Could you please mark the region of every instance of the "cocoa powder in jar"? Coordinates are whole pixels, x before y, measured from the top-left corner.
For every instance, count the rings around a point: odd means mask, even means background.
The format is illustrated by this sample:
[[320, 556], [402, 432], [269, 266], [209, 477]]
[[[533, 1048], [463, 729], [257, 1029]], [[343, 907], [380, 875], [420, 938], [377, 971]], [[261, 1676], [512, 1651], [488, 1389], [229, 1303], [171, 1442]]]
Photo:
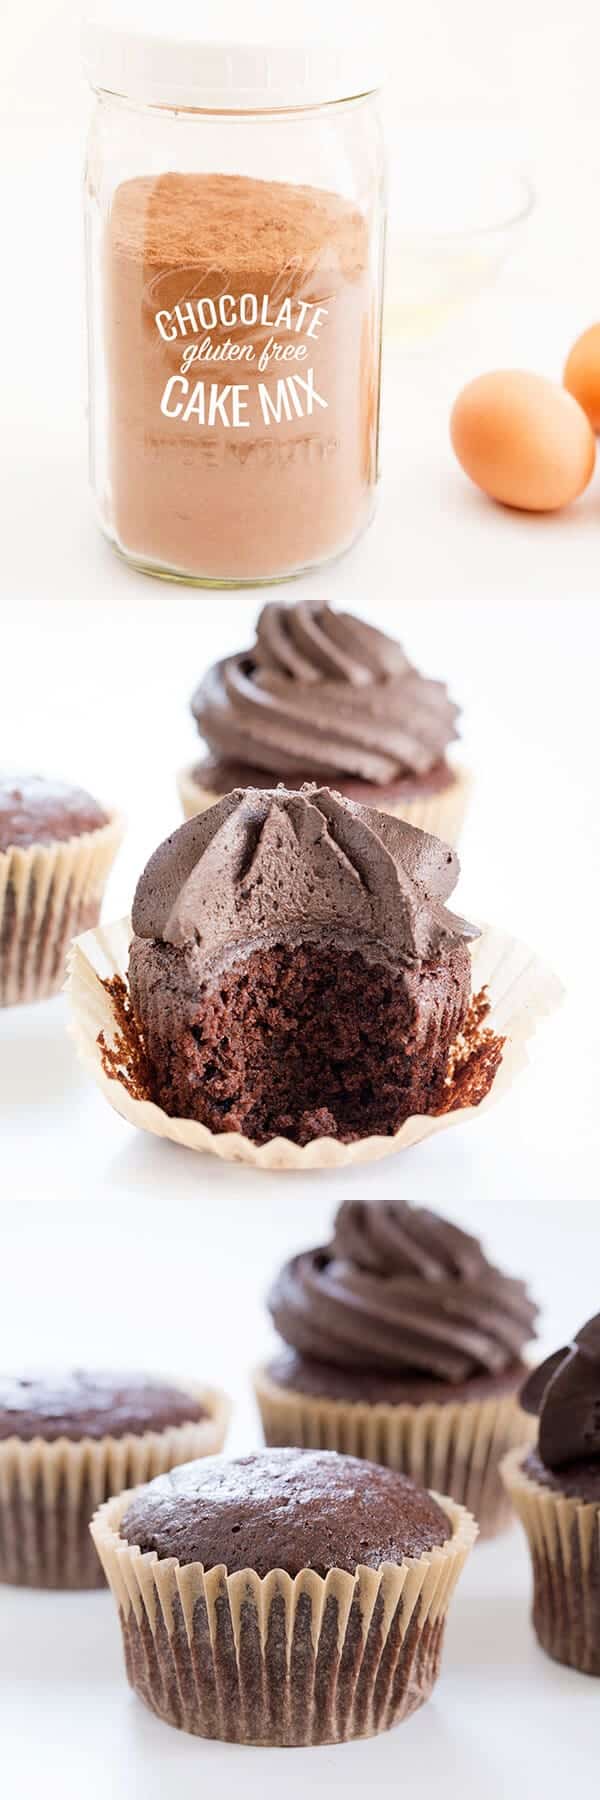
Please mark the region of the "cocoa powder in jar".
[[376, 479], [379, 336], [366, 216], [341, 195], [311, 187], [219, 174], [167, 173], [130, 179], [115, 189], [108, 226], [105, 265], [111, 526], [119, 548], [138, 563], [201, 580], [242, 582], [283, 577], [344, 551], [369, 521]]

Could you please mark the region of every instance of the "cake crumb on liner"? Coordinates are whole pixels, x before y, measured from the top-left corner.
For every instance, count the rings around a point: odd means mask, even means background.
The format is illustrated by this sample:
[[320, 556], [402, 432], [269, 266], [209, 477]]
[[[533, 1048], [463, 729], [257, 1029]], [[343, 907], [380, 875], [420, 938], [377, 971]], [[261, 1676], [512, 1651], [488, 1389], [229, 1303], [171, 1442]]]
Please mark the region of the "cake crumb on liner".
[[[121, 1065], [119, 1039], [121, 1002], [127, 1003], [126, 977], [132, 929], [129, 917], [85, 933], [70, 947], [68, 984], [71, 1012], [70, 1029], [80, 1056], [111, 1106], [132, 1125], [200, 1152], [209, 1152], [227, 1161], [254, 1165], [269, 1170], [345, 1167], [382, 1159], [435, 1133], [476, 1118], [506, 1093], [528, 1062], [527, 1046], [540, 1023], [560, 1005], [564, 990], [557, 976], [524, 944], [491, 926], [482, 925], [480, 937], [471, 944], [475, 1017], [477, 1022], [477, 996], [487, 992], [491, 1030], [504, 1038], [503, 1050], [489, 1091], [474, 1104], [463, 1104], [460, 1091], [462, 1046], [457, 1044], [457, 1066], [451, 1073], [457, 1087], [457, 1104], [434, 1115], [414, 1115], [392, 1136], [371, 1136], [349, 1144], [332, 1138], [316, 1138], [303, 1147], [281, 1136], [259, 1146], [239, 1133], [226, 1132], [214, 1134], [199, 1122], [170, 1117], [151, 1100], [143, 1097], [142, 1073]], [[120, 1004], [115, 1006], [115, 988]]]

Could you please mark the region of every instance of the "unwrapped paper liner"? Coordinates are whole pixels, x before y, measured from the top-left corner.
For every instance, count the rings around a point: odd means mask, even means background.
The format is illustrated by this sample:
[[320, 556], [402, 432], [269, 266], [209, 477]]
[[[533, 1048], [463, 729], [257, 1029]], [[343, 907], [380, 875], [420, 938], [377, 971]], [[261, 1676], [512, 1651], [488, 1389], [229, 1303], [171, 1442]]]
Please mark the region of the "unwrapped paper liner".
[[437, 1489], [467, 1507], [476, 1516], [481, 1537], [492, 1537], [508, 1524], [511, 1510], [499, 1473], [499, 1461], [510, 1448], [531, 1443], [536, 1425], [519, 1405], [516, 1395], [504, 1393], [478, 1400], [419, 1404], [332, 1400], [322, 1396], [306, 1395], [279, 1385], [270, 1378], [268, 1370], [260, 1369], [255, 1373], [255, 1392], [267, 1445], [333, 1450], [365, 1459], [405, 1473], [423, 1487]]
[[67, 949], [72, 938], [97, 922], [107, 880], [123, 834], [123, 821], [113, 814], [106, 825], [59, 843], [0, 851], [0, 1006], [41, 1000], [60, 990], [64, 982]]
[[533, 1567], [533, 1624], [539, 1643], [549, 1656], [582, 1672], [600, 1676], [600, 1502], [585, 1503], [544, 1487], [528, 1476], [522, 1465], [526, 1453], [521, 1449], [510, 1452], [503, 1460], [501, 1473], [507, 1492], [527, 1534]]
[[488, 986], [493, 1030], [508, 1037], [490, 1092], [477, 1107], [465, 1107], [438, 1115], [414, 1115], [392, 1136], [370, 1136], [349, 1145], [323, 1136], [302, 1147], [281, 1136], [259, 1146], [238, 1132], [213, 1133], [199, 1122], [169, 1117], [155, 1102], [133, 1098], [121, 1082], [106, 1075], [98, 1038], [102, 1032], [108, 1045], [114, 1041], [115, 1017], [112, 999], [101, 982], [116, 975], [126, 980], [132, 928], [128, 918], [84, 934], [70, 948], [68, 985], [71, 1005], [71, 1030], [80, 1056], [111, 1105], [133, 1125], [197, 1151], [210, 1152], [227, 1161], [248, 1163], [271, 1170], [343, 1167], [381, 1159], [449, 1127], [478, 1117], [492, 1102], [504, 1094], [527, 1062], [526, 1045], [540, 1021], [557, 1007], [564, 991], [556, 976], [524, 944], [486, 925], [471, 947], [474, 991]]
[[119, 1537], [119, 1526], [131, 1496], [122, 1495], [101, 1508], [92, 1522], [92, 1534], [119, 1611], [128, 1680], [137, 1693], [163, 1720], [202, 1737], [249, 1744], [300, 1745], [337, 1742], [381, 1732], [410, 1714], [428, 1697], [438, 1674], [446, 1614], [451, 1596], [478, 1529], [468, 1512], [444, 1497], [439, 1500], [450, 1521], [451, 1535], [444, 1545], [400, 1564], [386, 1563], [377, 1571], [359, 1565], [354, 1575], [334, 1568], [323, 1578], [307, 1567], [294, 1578], [276, 1568], [260, 1579], [250, 1568], [229, 1575], [224, 1564], [206, 1572], [199, 1561], [182, 1566], [176, 1558], [158, 1559], [155, 1552], [143, 1553]]
[[206, 1418], [157, 1431], [96, 1439], [83, 1437], [75, 1441], [62, 1438], [50, 1443], [39, 1438], [26, 1442], [15, 1436], [0, 1442], [0, 1582], [39, 1588], [80, 1589], [104, 1585], [103, 1573], [89, 1531], [91, 1516], [102, 1502], [134, 1484], [145, 1482], [183, 1462], [218, 1452], [223, 1447], [230, 1411], [229, 1400], [222, 1392], [185, 1383], [183, 1389], [206, 1408]]
[[[473, 782], [466, 769], [453, 764], [454, 781], [437, 793], [429, 793], [417, 798], [395, 801], [379, 799], [375, 785], [371, 804], [374, 809], [402, 819], [452, 845], [458, 842], [466, 814]], [[195, 764], [178, 771], [177, 786], [184, 816], [187, 820], [215, 804], [224, 796], [199, 783], [194, 777]], [[265, 771], [263, 785], [268, 788], [277, 786], [277, 778]], [[329, 785], [336, 789], [333, 777]]]

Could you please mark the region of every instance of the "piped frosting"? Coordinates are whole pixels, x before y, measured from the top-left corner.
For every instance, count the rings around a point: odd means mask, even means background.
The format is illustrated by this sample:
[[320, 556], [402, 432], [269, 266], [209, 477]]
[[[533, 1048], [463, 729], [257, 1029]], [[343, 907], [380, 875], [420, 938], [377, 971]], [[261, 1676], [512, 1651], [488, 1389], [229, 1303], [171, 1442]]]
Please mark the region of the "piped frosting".
[[426, 678], [411, 664], [396, 640], [349, 613], [336, 611], [325, 602], [305, 599], [293, 605], [269, 602], [259, 616], [255, 646], [247, 651], [223, 659], [209, 670], [193, 694], [192, 711], [200, 732], [212, 752], [225, 761], [263, 770], [278, 777], [309, 775], [332, 784], [356, 778], [383, 786], [407, 775], [423, 775], [440, 762], [457, 734], [458, 709], [443, 682]]
[[195, 943], [206, 955], [244, 941], [285, 941], [288, 935], [343, 926], [397, 959], [415, 963], [478, 935], [477, 928], [448, 910], [445, 903], [457, 883], [460, 865], [454, 849], [398, 819], [348, 801], [327, 789], [308, 784], [299, 791], [236, 789], [211, 808], [185, 823], [156, 850], [139, 880], [133, 907], [133, 928], [137, 937], [158, 939], [179, 947]]
[[537, 1309], [523, 1282], [504, 1274], [487, 1260], [478, 1240], [428, 1209], [413, 1207], [403, 1201], [344, 1202], [338, 1212], [331, 1244], [297, 1255], [285, 1265], [271, 1289], [268, 1302], [278, 1333], [300, 1356], [341, 1368], [409, 1375], [424, 1374], [457, 1384], [479, 1374], [499, 1374], [517, 1360], [534, 1331]]

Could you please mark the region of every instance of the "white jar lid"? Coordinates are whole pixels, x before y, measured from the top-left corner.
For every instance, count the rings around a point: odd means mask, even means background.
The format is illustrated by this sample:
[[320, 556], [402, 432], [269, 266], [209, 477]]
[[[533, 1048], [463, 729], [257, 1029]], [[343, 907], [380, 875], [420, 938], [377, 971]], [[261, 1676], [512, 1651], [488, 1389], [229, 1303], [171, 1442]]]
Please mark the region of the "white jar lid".
[[89, 19], [83, 26], [83, 62], [91, 87], [139, 102], [212, 111], [255, 111], [310, 107], [356, 97], [375, 91], [381, 85], [377, 68], [370, 62], [368, 47], [341, 49], [324, 45], [300, 47], [204, 43], [196, 38], [126, 29]]

